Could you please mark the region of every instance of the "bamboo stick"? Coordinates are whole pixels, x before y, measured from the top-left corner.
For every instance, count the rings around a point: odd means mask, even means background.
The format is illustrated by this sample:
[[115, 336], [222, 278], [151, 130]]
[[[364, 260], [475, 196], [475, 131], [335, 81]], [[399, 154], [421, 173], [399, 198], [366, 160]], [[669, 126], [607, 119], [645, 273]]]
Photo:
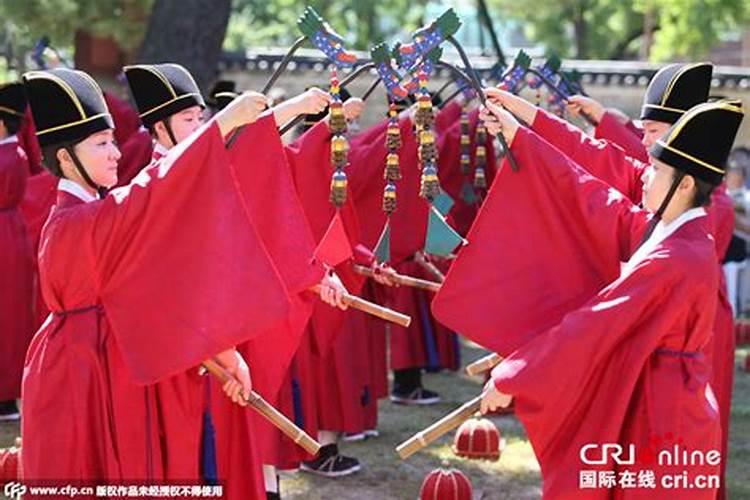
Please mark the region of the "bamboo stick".
[[470, 418], [480, 410], [482, 396], [480, 395], [465, 403], [463, 405], [423, 430], [417, 433], [413, 436], [399, 445], [396, 450], [401, 459], [406, 459], [418, 451], [426, 447]]
[[[252, 390], [247, 401], [251, 408], [259, 413], [295, 443], [301, 447], [308, 453], [313, 456], [317, 455], [321, 445], [311, 437], [302, 429], [298, 427], [284, 415], [266, 401], [262, 396]], [[202, 362], [203, 367], [210, 373], [218, 378], [223, 383], [234, 378], [219, 363], [212, 359]]]
[[[405, 327], [409, 326], [411, 322], [411, 317], [393, 310], [363, 299], [355, 295], [344, 293], [344, 301], [348, 306], [366, 313]], [[318, 284], [309, 289], [318, 294], [320, 293], [320, 285]]]
[[466, 373], [469, 375], [477, 375], [485, 372], [493, 368], [502, 361], [502, 357], [496, 353], [492, 353], [477, 360], [466, 366]]
[[[434, 292], [439, 291], [441, 284], [397, 273], [388, 276], [398, 285], [408, 286]], [[369, 278], [375, 278], [376, 272], [367, 267], [359, 265], [354, 265], [354, 271]]]

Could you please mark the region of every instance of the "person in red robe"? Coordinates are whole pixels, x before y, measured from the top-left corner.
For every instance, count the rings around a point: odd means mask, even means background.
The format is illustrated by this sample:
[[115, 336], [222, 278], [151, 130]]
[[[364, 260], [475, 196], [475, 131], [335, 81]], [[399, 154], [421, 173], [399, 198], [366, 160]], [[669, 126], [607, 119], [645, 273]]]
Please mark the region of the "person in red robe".
[[[318, 440], [323, 446], [317, 458], [300, 463], [301, 470], [328, 477], [339, 477], [356, 472], [360, 469], [359, 459], [339, 454], [338, 439], [342, 434], [363, 435], [367, 432], [374, 436], [377, 417], [377, 398], [371, 396], [373, 382], [371, 364], [377, 364], [376, 355], [385, 356], [385, 338], [381, 323], [357, 311], [348, 311], [343, 314], [316, 307], [309, 328], [310, 350], [298, 353], [298, 368], [309, 367], [309, 377], [297, 376], [305, 423], [311, 420], [318, 427]], [[340, 220], [345, 231], [343, 245], [349, 247], [353, 256], [334, 266], [351, 293], [361, 294], [365, 280], [351, 272], [352, 263], [370, 267], [373, 263], [373, 256], [369, 249], [360, 244], [359, 222], [351, 195], [339, 213], [329, 201], [330, 189], [330, 178], [333, 173], [331, 162], [331, 135], [326, 112], [307, 116], [303, 125], [303, 133], [287, 150], [297, 190], [303, 203], [306, 215], [320, 248], [331, 234], [332, 223]], [[349, 123], [358, 118], [365, 106], [361, 99], [353, 98], [342, 87], [343, 113]]]
[[18, 420], [19, 416], [16, 401], [21, 395], [21, 381], [25, 354], [33, 333], [33, 314], [34, 310], [33, 283], [34, 278], [33, 253], [19, 205], [22, 200], [30, 171], [26, 154], [19, 144], [18, 135], [27, 105], [22, 83], [9, 83], [0, 86], [0, 316], [2, 320], [0, 331], [0, 420]]
[[[46, 168], [59, 178], [58, 200], [44, 228], [39, 261], [42, 289], [52, 315], [34, 338], [27, 354], [23, 383], [24, 417], [22, 424], [24, 477], [30, 481], [94, 481], [143, 480], [152, 482], [165, 479], [159, 413], [153, 384], [190, 369], [212, 356], [240, 381], [226, 383], [224, 393], [241, 405], [251, 389], [248, 367], [233, 347], [285, 318], [289, 307], [288, 297], [273, 265], [243, 211], [226, 155], [223, 136], [235, 127], [254, 122], [263, 108], [264, 96], [249, 94], [171, 151], [160, 163], [141, 173], [134, 183], [104, 195], [107, 187], [116, 184], [119, 153], [113, 140], [112, 121], [99, 87], [86, 73], [67, 69], [25, 73], [23, 82], [29, 99]], [[261, 294], [253, 286], [260, 282], [265, 283]], [[268, 123], [257, 122], [249, 127], [269, 127]]]
[[[261, 139], [257, 133], [240, 132], [230, 148], [230, 157], [243, 200], [243, 208], [251, 220], [291, 296], [293, 310], [288, 321], [261, 336], [261, 340], [245, 343], [237, 348], [250, 362], [258, 376], [257, 391], [271, 402], [275, 402], [280, 377], [298, 343], [300, 330], [309, 316], [308, 300], [298, 296], [320, 280], [319, 266], [311, 265], [312, 247], [306, 248], [304, 241], [305, 226], [299, 226], [300, 214], [294, 213], [295, 200], [284, 195], [290, 184], [283, 179], [283, 149], [258, 150], [255, 141]], [[187, 372], [159, 384], [157, 394], [163, 422], [169, 421], [166, 441], [181, 446], [168, 452], [167, 463], [174, 463], [174, 470], [194, 473], [201, 463], [204, 479], [224, 481], [229, 498], [246, 498], [264, 490], [259, 467], [251, 466], [261, 455], [256, 437], [274, 433], [269, 424], [247, 415], [221, 397], [219, 384], [209, 381], [207, 389], [195, 373]], [[153, 161], [158, 161], [202, 124], [204, 103], [192, 78], [183, 67], [172, 64], [130, 66], [125, 68], [125, 74], [144, 123], [154, 138]], [[298, 114], [316, 110], [328, 101], [312, 90], [271, 110], [274, 120], [283, 122]], [[331, 294], [325, 279], [322, 293]], [[247, 158], [253, 158], [253, 167], [246, 166]], [[271, 345], [265, 339], [271, 336], [277, 340]], [[330, 298], [340, 301], [338, 290]], [[256, 476], [242, 472], [247, 470], [259, 472]], [[192, 436], [192, 440], [178, 439], [182, 435]], [[282, 226], [289, 231], [282, 234], [277, 229]], [[216, 436], [215, 443], [210, 437], [214, 431]], [[274, 145], [273, 137], [266, 143]]]
[[[712, 66], [706, 63], [668, 65], [659, 71], [649, 84], [641, 114], [644, 126], [644, 134], [641, 142], [631, 140], [637, 137], [619, 122], [611, 122], [604, 131], [615, 138], [615, 142], [592, 139], [576, 128], [521, 99], [502, 92], [496, 94], [520, 117], [544, 138], [594, 175], [616, 188], [636, 203], [640, 203], [642, 194], [642, 175], [648, 165], [638, 159], [648, 158], [647, 148], [653, 145], [679, 116], [692, 106], [707, 100], [711, 84]], [[727, 296], [725, 277], [720, 273], [713, 341], [710, 347], [712, 360], [712, 385], [718, 401], [722, 420], [722, 452], [727, 456], [733, 382], [735, 341], [732, 309]], [[717, 267], [721, 265], [732, 237], [734, 213], [733, 205], [724, 185], [713, 191], [711, 204], [707, 210], [717, 250]], [[579, 103], [583, 110], [597, 116], [597, 107]], [[720, 497], [726, 496], [722, 485]], [[722, 476], [725, 471], [725, 462], [722, 466]]]
[[[420, 405], [434, 404], [440, 401], [440, 395], [422, 386], [422, 371], [426, 368], [436, 370], [444, 368], [457, 369], [458, 353], [455, 334], [438, 324], [429, 312], [429, 296], [426, 292], [406, 287], [390, 287], [381, 291], [385, 303], [394, 309], [409, 315], [414, 319], [408, 328], [397, 325], [387, 325], [390, 332], [390, 365], [395, 377], [390, 397], [393, 403]], [[402, 146], [399, 151], [400, 168], [403, 178], [397, 182], [398, 209], [391, 216], [391, 260], [387, 263], [399, 273], [431, 279], [415, 260], [415, 255], [424, 249], [429, 205], [419, 197], [420, 175], [417, 153], [417, 142], [409, 109], [401, 108], [399, 127]], [[383, 171], [388, 151], [386, 147], [387, 120], [364, 132], [352, 140], [349, 158], [351, 164], [348, 173], [354, 205], [360, 220], [362, 244], [370, 248], [376, 247], [386, 221], [386, 214], [382, 211]]]
[[[437, 316], [505, 357], [484, 389], [482, 407], [484, 411], [507, 405], [512, 395], [542, 468], [544, 498], [655, 498], [674, 492], [681, 498], [715, 498], [719, 484], [720, 422], [710, 383], [710, 362], [702, 352], [711, 340], [718, 278], [710, 224], [703, 206], [710, 203], [711, 191], [722, 182], [725, 162], [744, 114], [736, 102], [702, 104], [687, 112], [651, 150], [655, 162], [645, 177], [643, 210], [588, 173], [533, 132], [524, 128], [506, 111], [490, 102], [482, 117], [492, 133], [503, 133], [521, 167], [517, 173], [503, 165], [469, 237], [469, 246], [460, 253], [433, 305]], [[626, 455], [597, 461], [590, 449], [608, 444], [621, 447]], [[481, 260], [499, 263], [491, 278], [472, 276]], [[461, 319], [478, 310], [492, 311], [482, 328]], [[704, 458], [685, 465], [675, 450], [699, 453]], [[670, 481], [684, 470], [689, 482], [702, 475], [709, 484]], [[551, 247], [530, 252], [541, 240]], [[482, 285], [482, 297], [466, 293]], [[456, 312], [472, 300], [477, 303]], [[519, 316], [518, 310], [535, 312]]]

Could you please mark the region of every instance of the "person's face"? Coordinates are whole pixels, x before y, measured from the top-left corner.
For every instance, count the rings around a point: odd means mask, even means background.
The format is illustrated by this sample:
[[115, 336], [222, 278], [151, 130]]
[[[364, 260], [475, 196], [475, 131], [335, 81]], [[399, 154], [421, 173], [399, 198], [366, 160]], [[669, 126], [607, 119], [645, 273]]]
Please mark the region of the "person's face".
[[652, 159], [652, 163], [644, 172], [642, 177], [643, 185], [643, 203], [644, 207], [651, 212], [656, 212], [665, 198], [671, 186], [674, 177], [675, 169], [657, 160]]
[[[204, 123], [204, 113], [202, 108], [196, 105], [181, 111], [173, 115], [169, 118], [172, 131], [177, 142], [180, 143], [189, 136]], [[162, 143], [169, 146], [173, 146], [170, 139], [163, 122], [156, 123], [156, 129], [160, 136], [159, 138]]]
[[[81, 142], [75, 145], [73, 149], [76, 155], [91, 179], [97, 185], [109, 188], [117, 184], [118, 178], [117, 165], [121, 155], [114, 138], [114, 132], [111, 128], [91, 135]], [[66, 171], [66, 177], [74, 176], [78, 179], [78, 173], [69, 155], [65, 152], [63, 165], [67, 164]]]
[[669, 123], [649, 120], [642, 120], [643, 132], [642, 144], [647, 149], [651, 147], [659, 139], [664, 136], [671, 126]]

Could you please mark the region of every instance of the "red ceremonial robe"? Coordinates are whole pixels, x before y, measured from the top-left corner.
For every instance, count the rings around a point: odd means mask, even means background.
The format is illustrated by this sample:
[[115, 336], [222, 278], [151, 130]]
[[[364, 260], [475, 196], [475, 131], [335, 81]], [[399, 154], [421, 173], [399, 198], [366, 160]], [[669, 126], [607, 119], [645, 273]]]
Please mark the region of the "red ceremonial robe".
[[[113, 191], [103, 200], [85, 203], [82, 196], [61, 192], [44, 230], [39, 262], [44, 296], [53, 313], [34, 338], [28, 352], [23, 380], [24, 416], [22, 423], [24, 476], [30, 480], [149, 480], [163, 478], [158, 421], [152, 386], [147, 385], [196, 366], [203, 360], [243, 341], [286, 317], [289, 305], [282, 282], [242, 209], [221, 135], [216, 125], [211, 123], [176, 147], [157, 165], [140, 173], [131, 185]], [[254, 293], [256, 283], [265, 283], [262, 291]]]
[[[244, 207], [255, 226], [290, 295], [292, 306], [287, 320], [257, 338], [238, 346], [251, 368], [254, 389], [275, 406], [279, 406], [279, 390], [285, 382], [293, 356], [299, 347], [316, 298], [306, 290], [321, 280], [323, 269], [319, 263], [313, 262], [314, 240], [293, 183], [292, 175], [272, 115], [259, 120], [267, 125], [262, 135], [242, 131], [229, 150], [229, 155], [236, 172]], [[218, 384], [213, 384], [212, 412], [217, 431], [217, 449], [219, 473], [234, 485], [235, 494], [244, 492], [246, 498], [252, 497], [249, 485], [243, 475], [242, 455], [248, 452], [250, 448], [256, 448], [264, 463], [274, 463], [278, 460], [280, 433], [259, 415], [252, 413], [244, 418], [258, 431], [246, 430], [231, 402], [221, 394]], [[242, 440], [242, 436], [253, 439], [251, 445]], [[258, 487], [263, 487], [262, 477]], [[289, 410], [287, 416], [294, 416]]]
[[454, 99], [437, 112], [435, 119], [435, 133], [439, 136], [458, 122], [463, 110], [463, 106]]
[[[718, 297], [712, 342], [708, 348], [712, 358], [712, 387], [716, 395], [722, 420], [722, 454], [728, 457], [728, 443], [734, 370], [735, 339], [732, 309], [728, 299], [724, 274], [721, 270], [722, 261], [730, 242], [734, 226], [734, 213], [733, 204], [723, 184], [713, 191], [710, 205], [707, 209], [710, 229], [716, 244], [717, 266], [719, 273]], [[642, 143], [629, 143], [632, 148], [624, 149], [617, 144], [590, 138], [575, 127], [546, 112], [539, 112], [532, 127], [555, 146], [594, 175], [621, 191], [635, 203], [639, 203], [642, 196], [642, 175], [647, 165], [632, 158], [648, 156]], [[632, 135], [623, 124], [609, 124], [609, 130], [619, 130], [618, 137], [625, 138]], [[723, 475], [726, 462], [722, 462]]]
[[27, 160], [24, 152], [20, 147], [16, 135], [0, 141], [0, 325], [0, 401], [12, 400], [20, 397], [22, 372], [26, 350], [33, 334], [33, 287], [34, 273], [32, 248], [29, 241], [24, 221], [19, 208], [29, 174]]
[[[475, 217], [481, 202], [477, 191], [477, 200], [473, 203], [467, 204], [461, 194], [466, 182], [473, 186], [474, 180], [473, 176], [476, 163], [476, 128], [478, 120], [478, 110], [473, 110], [469, 115], [469, 133], [471, 140], [470, 148], [471, 154], [471, 167], [469, 175], [464, 175], [461, 170], [460, 160], [462, 151], [460, 142], [461, 132], [461, 126], [460, 122], [455, 123], [438, 137], [438, 168], [441, 188], [452, 197], [455, 203], [451, 209], [450, 214], [455, 222], [454, 228], [462, 235], [466, 235]], [[487, 160], [486, 171], [487, 186], [491, 185], [494, 176], [496, 161], [492, 137], [488, 136], [486, 143], [486, 156]], [[437, 115], [440, 117], [444, 110]]]
[[636, 128], [631, 121], [626, 124], [621, 123], [619, 119], [609, 112], [605, 112], [601, 120], [594, 130], [594, 136], [599, 139], [603, 139], [619, 145], [628, 152], [628, 154], [641, 161], [645, 162], [649, 162], [648, 153], [641, 143], [643, 135], [642, 130]]
[[[516, 397], [515, 410], [524, 424], [541, 466], [545, 498], [655, 498], [667, 494], [659, 482], [665, 473], [716, 474], [719, 466], [678, 466], [679, 470], [654, 463], [654, 453], [679, 442], [686, 450], [707, 452], [719, 448], [718, 414], [708, 380], [709, 364], [701, 352], [710, 341], [718, 282], [714, 247], [699, 208], [674, 232], [649, 242], [620, 270], [621, 261], [629, 259], [648, 222], [646, 213], [578, 166], [529, 130], [520, 129], [511, 148], [521, 168], [517, 173], [506, 167], [500, 171], [469, 237], [469, 245], [461, 251], [433, 305], [437, 316], [472, 339], [508, 358], [492, 372], [497, 389]], [[636, 447], [636, 464], [631, 467], [584, 464], [579, 456], [584, 445], [610, 443]], [[581, 471], [615, 475], [615, 483], [645, 470], [654, 470], [659, 493], [647, 488], [587, 489], [579, 484]], [[714, 498], [714, 489], [674, 489], [680, 498]], [[498, 264], [492, 273], [481, 273], [491, 262]]]
[[[331, 424], [331, 417], [340, 418], [340, 409], [343, 405], [356, 414], [359, 405], [348, 391], [352, 389], [350, 385], [356, 378], [351, 352], [344, 352], [333, 347], [341, 335], [353, 335], [355, 344], [367, 340], [354, 332], [341, 333], [348, 314], [316, 300], [305, 341], [295, 356], [295, 361], [290, 372], [285, 397], [287, 408], [291, 405], [298, 423], [302, 423], [307, 431], [316, 434], [319, 429], [334, 430], [345, 430], [327, 426], [322, 428], [322, 423]], [[330, 131], [326, 123], [322, 122], [317, 124], [285, 149], [294, 180], [294, 184], [318, 249], [316, 253], [321, 258], [329, 257], [328, 252], [321, 252], [322, 247], [332, 244], [345, 254], [351, 253], [359, 235], [359, 230], [351, 199], [340, 209], [339, 215], [345, 234], [341, 241], [327, 241], [331, 236], [327, 231], [337, 212], [328, 200], [332, 168], [330, 162]], [[360, 292], [364, 279], [352, 272], [350, 258], [335, 266], [337, 273], [342, 279], [350, 292], [356, 294]], [[289, 440], [284, 440], [280, 462], [286, 467], [293, 466], [295, 460], [308, 459], [299, 449], [291, 449]], [[343, 374], [326, 370], [341, 356]], [[327, 262], [330, 266], [336, 262]]]
[[[407, 328], [392, 324], [388, 326], [390, 333], [391, 368], [395, 370], [426, 367], [433, 369], [446, 368], [455, 369], [458, 365], [458, 348], [455, 335], [434, 320], [428, 308], [431, 297], [430, 293], [409, 287], [392, 287], [383, 290], [388, 306], [412, 317], [412, 324]], [[426, 235], [428, 204], [419, 196], [421, 173], [418, 164], [416, 139], [410, 119], [406, 118], [399, 121], [402, 145], [399, 151], [401, 179], [396, 182], [398, 207], [391, 217], [391, 265], [402, 274], [425, 277], [424, 272], [412, 259], [413, 255], [423, 248]], [[380, 135], [368, 137], [367, 141], [352, 140], [349, 157], [350, 165], [347, 173], [350, 184], [350, 190], [360, 222], [363, 245], [374, 249], [387, 218], [382, 209], [382, 195], [384, 186], [383, 173], [387, 151], [385, 143], [387, 124], [379, 124]]]

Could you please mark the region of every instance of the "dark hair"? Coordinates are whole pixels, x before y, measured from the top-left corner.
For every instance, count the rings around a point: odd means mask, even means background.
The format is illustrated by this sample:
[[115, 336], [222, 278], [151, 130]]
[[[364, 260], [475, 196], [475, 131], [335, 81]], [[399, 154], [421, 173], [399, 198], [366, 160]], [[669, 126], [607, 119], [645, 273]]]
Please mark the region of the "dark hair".
[[21, 124], [21, 117], [17, 117], [4, 114], [0, 114], [0, 121], [3, 121], [7, 130], [8, 135], [13, 135], [17, 134], [20, 128]]
[[[691, 176], [693, 178], [695, 186], [695, 190], [693, 195], [693, 199], [691, 203], [691, 208], [708, 207], [711, 201], [711, 196], [716, 186], [698, 178]], [[673, 178], [678, 175], [678, 170], [673, 168]]]
[[53, 175], [57, 177], [64, 177], [60, 163], [57, 157], [57, 152], [61, 149], [71, 148], [81, 141], [69, 141], [67, 142], [59, 143], [45, 146], [41, 148], [43, 166]]
[[170, 115], [162, 120], [160, 120], [150, 125], [145, 126], [148, 131], [153, 139], [156, 139], [157, 137], [155, 126], [158, 123], [164, 123], [167, 128], [171, 128], [171, 120], [174, 115]]

